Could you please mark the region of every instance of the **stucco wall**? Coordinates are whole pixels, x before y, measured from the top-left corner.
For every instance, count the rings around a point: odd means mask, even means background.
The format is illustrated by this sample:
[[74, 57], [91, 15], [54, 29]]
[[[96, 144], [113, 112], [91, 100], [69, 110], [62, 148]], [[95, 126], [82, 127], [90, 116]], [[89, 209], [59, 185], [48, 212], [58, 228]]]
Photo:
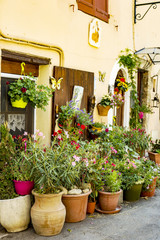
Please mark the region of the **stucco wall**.
[[[22, 39], [32, 42], [36, 42], [59, 47], [63, 50], [64, 56], [63, 66], [82, 70], [95, 72], [95, 92], [97, 104], [99, 102], [102, 96], [108, 92], [108, 85], [120, 51], [129, 48], [133, 49], [133, 1], [123, 0], [124, 1], [115, 0], [109, 1], [109, 9], [110, 19], [108, 24], [100, 20], [99, 20], [102, 31], [101, 32], [101, 41], [100, 48], [94, 48], [88, 44], [88, 36], [89, 24], [95, 18], [78, 10], [76, 0], [45, 0], [29, 0], [31, 1], [23, 0], [0, 0], [0, 31], [9, 38]], [[17, 42], [0, 38], [1, 48], [32, 54], [39, 56], [51, 58], [52, 62], [51, 66], [41, 67], [39, 82], [46, 82], [47, 75], [52, 75], [53, 66], [59, 64], [59, 54], [52, 49], [46, 48], [41, 48], [37, 46], [25, 43]], [[51, 117], [51, 102], [47, 109], [47, 112], [37, 111], [36, 117], [37, 127], [44, 131], [47, 136], [46, 142], [49, 142], [51, 133], [51, 129], [48, 128]], [[107, 123], [108, 119], [104, 117], [100, 117], [97, 113], [97, 109], [95, 108], [94, 116], [95, 120]], [[105, 82], [99, 82], [98, 77], [98, 71], [106, 72]], [[74, 11], [70, 4], [75, 4]], [[48, 117], [46, 120], [46, 113]]]

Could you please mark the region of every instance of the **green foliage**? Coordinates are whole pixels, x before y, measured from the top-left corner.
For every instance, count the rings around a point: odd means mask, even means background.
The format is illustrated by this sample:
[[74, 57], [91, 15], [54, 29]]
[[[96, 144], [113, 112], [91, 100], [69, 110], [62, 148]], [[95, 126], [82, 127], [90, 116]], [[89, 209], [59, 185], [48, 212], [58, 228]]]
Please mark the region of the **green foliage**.
[[13, 158], [15, 155], [15, 144], [11, 135], [9, 132], [10, 131], [6, 122], [0, 126], [1, 137], [0, 148], [0, 190], [0, 199], [10, 199], [16, 197], [17, 195], [14, 190], [13, 178], [11, 172], [11, 162]]
[[105, 183], [104, 187], [104, 191], [109, 192], [116, 192], [120, 191], [121, 187], [121, 182], [122, 182], [121, 178], [121, 174], [118, 171], [114, 170], [115, 171], [109, 170], [111, 171], [105, 171], [105, 173], [103, 177], [104, 185]]
[[159, 153], [160, 155], [160, 139], [156, 139], [156, 141], [151, 143], [152, 148], [151, 151], [151, 152], [155, 153]]
[[[112, 102], [112, 99], [110, 95], [104, 95], [101, 100], [99, 104], [102, 106], [107, 107], [105, 106], [110, 106]], [[111, 107], [112, 107], [112, 106], [111, 105]]]
[[130, 118], [130, 127], [133, 128], [140, 127], [141, 125], [141, 124], [138, 113], [140, 112], [147, 113], [152, 113], [151, 108], [145, 105], [140, 106], [139, 100], [138, 97], [136, 83], [135, 78], [135, 74], [140, 66], [141, 62], [141, 59], [137, 56], [139, 55], [134, 54], [132, 50], [128, 49], [124, 50], [126, 51], [121, 51], [121, 55], [119, 55], [119, 62], [120, 66], [125, 66], [123, 67], [127, 68], [131, 82], [130, 84], [132, 89], [131, 92], [131, 98], [133, 102], [133, 106], [131, 107]]
[[36, 78], [32, 76], [22, 76], [22, 77], [12, 83], [9, 84], [9, 87], [8, 94], [10, 98], [11, 102], [13, 102], [22, 98], [24, 102], [28, 102], [34, 107], [40, 108], [44, 110], [45, 112], [45, 106], [49, 105], [48, 104], [49, 98], [52, 97], [52, 91], [49, 87], [42, 85], [37, 85], [36, 82]]

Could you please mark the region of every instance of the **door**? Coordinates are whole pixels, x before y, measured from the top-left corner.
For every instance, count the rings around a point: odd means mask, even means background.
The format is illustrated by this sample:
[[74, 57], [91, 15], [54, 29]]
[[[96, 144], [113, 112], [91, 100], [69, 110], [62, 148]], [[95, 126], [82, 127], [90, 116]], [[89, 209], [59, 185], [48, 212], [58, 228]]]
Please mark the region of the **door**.
[[60, 90], [56, 90], [54, 94], [53, 101], [53, 110], [52, 127], [54, 132], [55, 127], [55, 123], [56, 107], [57, 106], [59, 112], [60, 110], [60, 106], [65, 105], [67, 101], [69, 101], [72, 99], [73, 89], [75, 85], [84, 87], [84, 90], [81, 105], [81, 109], [87, 108], [85, 109], [89, 112], [89, 97], [93, 96], [94, 92], [94, 73], [92, 72], [83, 71], [79, 70], [61, 67], [55, 66], [54, 68], [53, 75], [56, 79], [57, 80], [62, 77], [63, 79], [61, 83], [61, 87]]

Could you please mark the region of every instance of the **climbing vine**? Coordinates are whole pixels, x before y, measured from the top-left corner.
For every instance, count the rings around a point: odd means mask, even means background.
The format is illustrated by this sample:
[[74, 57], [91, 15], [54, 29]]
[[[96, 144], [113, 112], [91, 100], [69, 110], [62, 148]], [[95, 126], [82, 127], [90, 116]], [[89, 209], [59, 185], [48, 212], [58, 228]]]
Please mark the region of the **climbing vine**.
[[135, 74], [140, 66], [141, 64], [141, 60], [137, 55], [133, 53], [133, 51], [129, 49], [125, 49], [125, 51], [121, 51], [121, 53], [119, 56], [119, 62], [120, 66], [127, 68], [130, 80], [131, 80], [130, 84], [131, 90], [131, 98], [133, 102], [132, 107], [131, 105], [130, 120], [130, 127], [133, 128], [140, 127], [142, 123], [141, 122], [141, 118], [143, 117], [141, 113], [150, 113], [152, 112], [150, 108], [151, 107], [149, 107], [145, 105], [140, 105], [140, 102], [139, 102], [137, 90], [135, 78]]

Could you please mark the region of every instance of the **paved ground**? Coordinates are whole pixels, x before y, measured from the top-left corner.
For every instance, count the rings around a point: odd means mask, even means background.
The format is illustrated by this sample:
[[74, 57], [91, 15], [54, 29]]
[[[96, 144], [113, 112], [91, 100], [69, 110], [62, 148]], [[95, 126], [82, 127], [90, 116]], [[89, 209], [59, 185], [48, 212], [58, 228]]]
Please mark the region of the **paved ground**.
[[0, 227], [0, 239], [7, 240], [47, 240], [45, 239], [54, 240], [60, 240], [64, 239], [69, 240], [160, 240], [160, 190], [156, 190], [156, 194], [154, 197], [146, 199], [141, 198], [139, 202], [129, 203], [126, 202], [122, 204], [122, 209], [120, 213], [109, 215], [96, 213], [92, 215], [87, 215], [87, 217], [84, 221], [77, 223], [65, 223], [64, 227], [62, 231], [59, 235], [55, 236], [49, 237], [38, 236], [33, 229], [31, 225], [28, 230], [18, 233], [6, 233], [5, 230]]

